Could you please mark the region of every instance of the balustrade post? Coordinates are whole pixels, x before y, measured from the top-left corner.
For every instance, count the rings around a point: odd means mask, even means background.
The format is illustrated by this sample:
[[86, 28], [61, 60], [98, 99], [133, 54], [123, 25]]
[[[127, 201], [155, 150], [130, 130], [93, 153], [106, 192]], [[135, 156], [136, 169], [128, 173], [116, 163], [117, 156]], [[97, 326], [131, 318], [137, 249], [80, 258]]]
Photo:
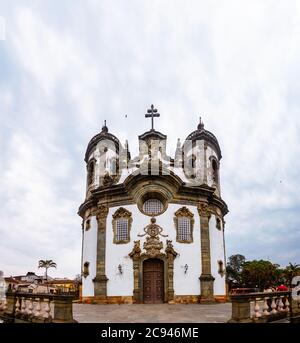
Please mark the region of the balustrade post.
[[76, 322], [73, 318], [73, 297], [71, 296], [58, 296], [54, 298], [54, 315], [53, 322], [57, 323]]
[[228, 321], [231, 322], [250, 322], [252, 321], [250, 315], [250, 299], [249, 297], [241, 296], [231, 296], [232, 308], [232, 318]]
[[4, 314], [8, 315], [13, 317], [15, 314], [15, 309], [16, 297], [14, 293], [10, 293], [10, 292], [6, 294], [6, 309], [4, 310]]
[[255, 318], [260, 318], [262, 315], [260, 312], [259, 299], [255, 299], [255, 305], [254, 309], [255, 313]]
[[41, 313], [41, 299], [39, 298], [36, 299], [37, 302], [35, 310], [35, 315], [36, 317], [40, 317]]
[[24, 314], [26, 313], [26, 299], [27, 298], [23, 297], [21, 299], [21, 313]]
[[18, 297], [16, 298], [15, 309], [15, 314], [21, 313], [20, 312], [21, 310], [20, 297]]
[[264, 300], [263, 310], [263, 314], [264, 316], [268, 316], [270, 315], [269, 310], [268, 299], [270, 298], [266, 297]]
[[50, 307], [50, 303], [49, 299], [46, 299], [44, 300], [45, 304], [43, 317], [46, 319], [50, 318], [50, 313], [51, 309]]

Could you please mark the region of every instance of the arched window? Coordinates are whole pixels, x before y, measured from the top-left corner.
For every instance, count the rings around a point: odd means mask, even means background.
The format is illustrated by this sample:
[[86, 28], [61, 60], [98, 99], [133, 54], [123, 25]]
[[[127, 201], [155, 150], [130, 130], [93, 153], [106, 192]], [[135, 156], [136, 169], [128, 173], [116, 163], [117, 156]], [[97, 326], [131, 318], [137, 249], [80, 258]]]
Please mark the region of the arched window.
[[221, 230], [221, 219], [217, 217], [216, 218], [216, 228], [219, 230]]
[[88, 186], [92, 184], [94, 182], [95, 166], [95, 161], [91, 161], [88, 166]]
[[218, 260], [217, 263], [218, 261], [218, 272], [221, 276], [222, 277], [224, 276], [225, 272], [224, 264], [222, 260]]
[[184, 171], [187, 177], [191, 178], [195, 178], [196, 176], [196, 157], [194, 154], [188, 157], [187, 158], [185, 162]]
[[218, 165], [216, 160], [214, 159], [212, 159], [212, 176], [213, 182], [218, 183]]
[[83, 266], [83, 268], [82, 275], [86, 278], [89, 274], [89, 264], [90, 264], [89, 262], [85, 262]]
[[177, 234], [176, 237], [176, 241], [182, 243], [192, 243], [193, 241], [193, 234], [194, 216], [187, 207], [183, 207], [176, 211], [174, 219]]
[[132, 216], [131, 212], [122, 207], [117, 210], [113, 216], [113, 229], [114, 233], [113, 242], [116, 244], [124, 244], [130, 242], [130, 232], [132, 221]]
[[85, 223], [85, 230], [88, 231], [90, 229], [91, 225], [91, 220], [92, 219], [88, 218]]

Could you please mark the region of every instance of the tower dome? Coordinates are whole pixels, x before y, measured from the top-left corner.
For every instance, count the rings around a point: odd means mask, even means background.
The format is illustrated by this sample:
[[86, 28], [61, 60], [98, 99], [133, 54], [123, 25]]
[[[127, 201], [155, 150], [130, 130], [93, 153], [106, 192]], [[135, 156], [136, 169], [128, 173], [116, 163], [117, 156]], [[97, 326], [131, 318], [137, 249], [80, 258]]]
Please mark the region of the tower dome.
[[90, 157], [91, 153], [100, 141], [104, 141], [105, 140], [112, 141], [115, 145], [118, 152], [120, 144], [120, 143], [117, 137], [109, 132], [108, 128], [106, 124], [106, 120], [105, 119], [101, 132], [95, 135], [90, 141], [87, 147], [87, 149], [85, 155], [85, 162], [89, 162], [88, 161]]
[[221, 150], [217, 139], [214, 134], [209, 131], [204, 129], [204, 124], [200, 116], [200, 121], [198, 125], [197, 130], [194, 131], [187, 136], [186, 141], [190, 141], [194, 142], [198, 140], [204, 140], [214, 148], [218, 156], [219, 161], [222, 157]]

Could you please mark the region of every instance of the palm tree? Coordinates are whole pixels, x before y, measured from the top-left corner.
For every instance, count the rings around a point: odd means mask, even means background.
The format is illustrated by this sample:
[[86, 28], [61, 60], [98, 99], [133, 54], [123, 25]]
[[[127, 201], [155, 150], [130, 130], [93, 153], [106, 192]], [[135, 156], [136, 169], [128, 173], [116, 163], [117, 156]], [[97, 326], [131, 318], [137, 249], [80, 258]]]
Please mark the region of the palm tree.
[[45, 268], [46, 271], [45, 275], [46, 274], [47, 289], [47, 293], [49, 293], [48, 282], [48, 273], [47, 273], [49, 268], [56, 268], [57, 266], [57, 264], [52, 260], [39, 260], [39, 263], [38, 268]]

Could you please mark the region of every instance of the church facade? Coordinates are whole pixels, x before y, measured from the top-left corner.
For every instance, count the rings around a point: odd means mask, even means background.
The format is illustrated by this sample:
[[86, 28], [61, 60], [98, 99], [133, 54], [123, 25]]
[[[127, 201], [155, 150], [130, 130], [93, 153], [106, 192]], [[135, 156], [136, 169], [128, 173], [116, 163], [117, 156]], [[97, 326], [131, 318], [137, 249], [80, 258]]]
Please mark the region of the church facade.
[[152, 104], [146, 115], [152, 122], [151, 129], [139, 136], [139, 155], [132, 159], [127, 142], [123, 145], [116, 136], [110, 133], [105, 123], [101, 132], [92, 138], [88, 145], [85, 156], [87, 171], [87, 184], [85, 200], [79, 209], [79, 214], [82, 218], [82, 302], [95, 303], [188, 303], [226, 301], [225, 269], [224, 217], [228, 211], [226, 203], [221, 199], [220, 178], [221, 149], [215, 136], [205, 129], [201, 119], [197, 129], [188, 135], [183, 144], [178, 140], [175, 156], [171, 157], [166, 154], [167, 136], [155, 130], [153, 124], [154, 118], [160, 116]]

